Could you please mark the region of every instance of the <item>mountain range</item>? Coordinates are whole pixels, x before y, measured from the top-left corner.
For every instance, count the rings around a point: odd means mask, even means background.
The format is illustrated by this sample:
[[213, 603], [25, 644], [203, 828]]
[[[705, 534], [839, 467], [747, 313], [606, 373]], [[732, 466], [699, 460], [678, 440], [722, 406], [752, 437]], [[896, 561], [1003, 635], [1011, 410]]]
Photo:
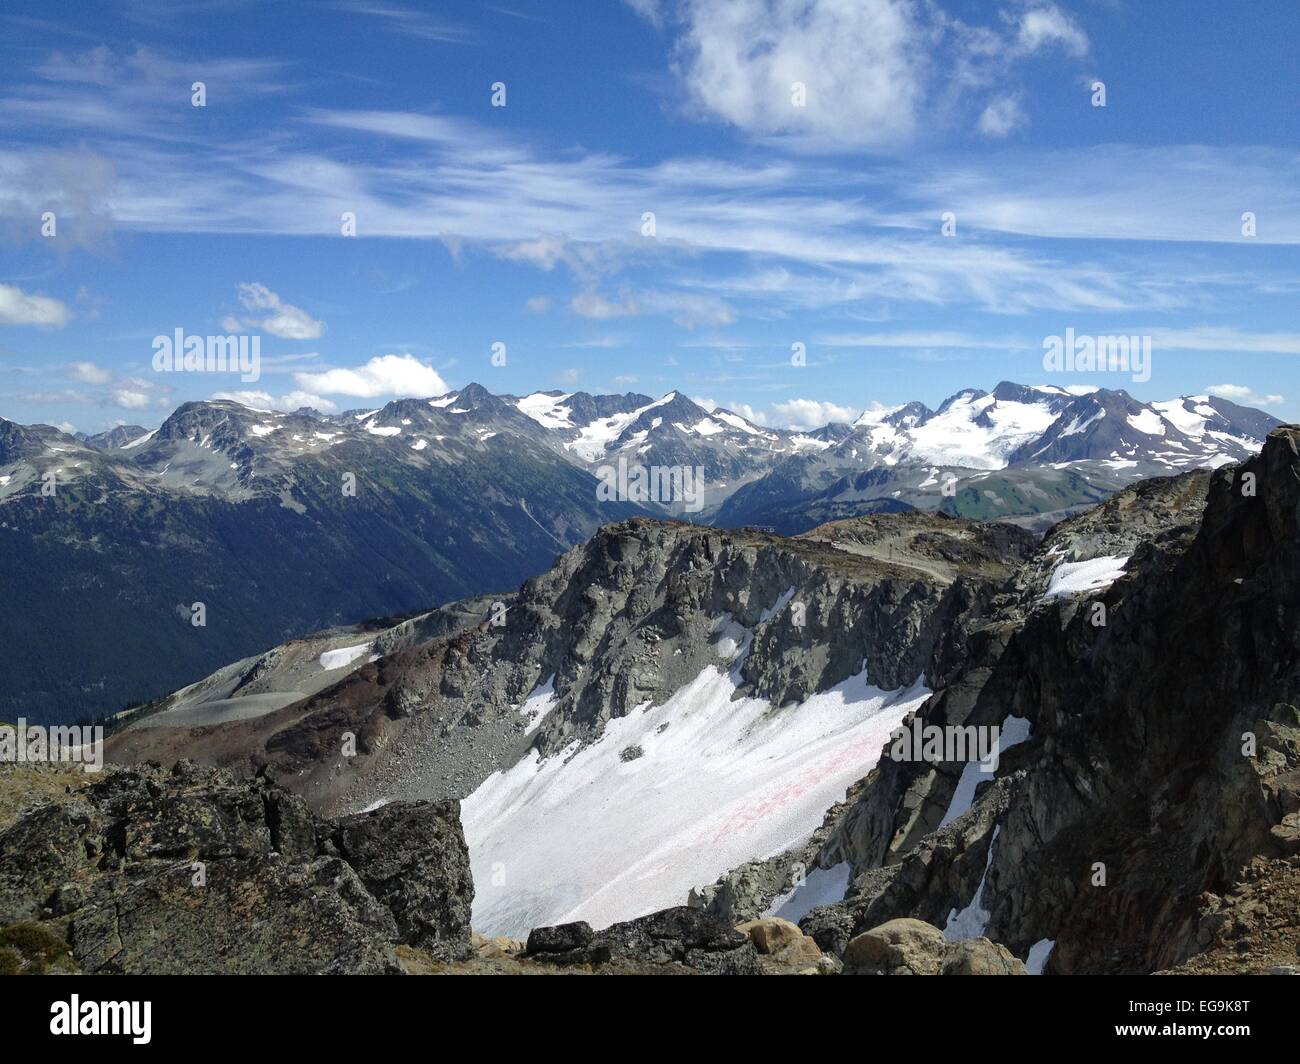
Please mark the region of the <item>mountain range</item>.
[[[555, 556], [587, 540], [600, 525], [641, 513], [724, 527], [757, 526], [792, 535], [829, 521], [865, 514], [919, 509], [1044, 527], [1138, 479], [1238, 461], [1256, 451], [1277, 419], [1213, 396], [1143, 404], [1122, 391], [1074, 391], [1001, 383], [991, 392], [965, 389], [932, 410], [920, 403], [866, 412], [854, 422], [801, 431], [768, 427], [726, 409], [709, 409], [677, 391], [661, 396], [539, 392], [524, 396], [494, 395], [477, 383], [441, 396], [334, 414], [260, 410], [229, 401], [187, 402], [153, 430], [128, 425], [92, 437], [0, 420], [0, 572], [12, 606], [0, 620], [0, 634], [14, 662], [0, 681], [0, 715], [64, 721], [155, 698], [230, 661], [311, 631], [419, 610], [458, 598], [506, 591], [550, 565]], [[644, 494], [611, 498], [598, 489], [618, 467], [698, 472], [698, 496]]]

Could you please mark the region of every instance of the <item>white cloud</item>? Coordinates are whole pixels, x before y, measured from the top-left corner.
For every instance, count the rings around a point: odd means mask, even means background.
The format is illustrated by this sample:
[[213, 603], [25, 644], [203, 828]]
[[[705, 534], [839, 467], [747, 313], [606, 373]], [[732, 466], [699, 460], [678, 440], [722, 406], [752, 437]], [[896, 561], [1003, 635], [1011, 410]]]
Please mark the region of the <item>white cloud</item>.
[[142, 409], [150, 406], [155, 398], [148, 389], [129, 384], [110, 389], [108, 397], [112, 404], [129, 409]]
[[1279, 407], [1285, 402], [1285, 396], [1274, 394], [1260, 395], [1247, 386], [1232, 384], [1209, 385], [1205, 390], [1210, 395], [1220, 397], [1246, 406], [1259, 407]]
[[61, 328], [71, 319], [71, 311], [66, 305], [54, 298], [27, 293], [15, 286], [0, 283], [0, 325], [32, 325], [40, 327]]
[[[941, 5], [910, 0], [680, 0], [673, 9], [680, 32], [675, 49], [675, 68], [696, 108], [753, 135], [794, 137], [814, 148], [861, 146], [895, 148], [919, 130], [947, 120], [949, 110], [965, 108], [990, 86], [1007, 80], [1017, 62], [1051, 47], [1080, 58], [1088, 52], [1088, 40], [1081, 28], [1052, 2], [1032, 3], [1015, 12], [1003, 8], [992, 26], [969, 25], [950, 15]], [[1000, 137], [1023, 124], [1019, 105], [1002, 100], [988, 106], [980, 120], [981, 131]], [[666, 24], [665, 5], [634, 2], [630, 5], [657, 26]], [[807, 90], [801, 101], [795, 92], [796, 84]]]
[[765, 412], [758, 410], [748, 403], [729, 403], [727, 408], [751, 422], [761, 426], [768, 426], [769, 418]]
[[543, 296], [533, 296], [526, 300], [525, 307], [529, 312], [539, 314], [546, 313], [551, 308], [551, 301], [549, 297]]
[[243, 282], [238, 285], [240, 303], [250, 312], [270, 312], [263, 316], [252, 316], [242, 319], [228, 317], [223, 320], [222, 327], [230, 332], [256, 328], [283, 339], [299, 340], [316, 339], [322, 335], [324, 325], [299, 308], [283, 302], [280, 297], [263, 284]]
[[1032, 53], [1049, 46], [1058, 45], [1071, 55], [1083, 57], [1088, 51], [1089, 45], [1087, 36], [1077, 24], [1054, 4], [1049, 3], [1036, 6], [1025, 11], [1020, 17], [1016, 39], [1019, 50], [1026, 53]]
[[436, 396], [446, 394], [450, 389], [436, 371], [409, 354], [378, 356], [357, 368], [337, 368], [314, 373], [296, 373], [293, 378], [301, 391], [316, 395], [345, 395], [363, 398], [374, 398], [384, 396]]
[[809, 399], [798, 398], [791, 400], [771, 403], [775, 416], [772, 423], [784, 427], [811, 429], [823, 426], [830, 422], [853, 422], [860, 412], [858, 409], [834, 403]]
[[[677, 67], [696, 106], [745, 131], [762, 135], [802, 133], [831, 140], [883, 144], [895, 142], [911, 133], [924, 100], [926, 72], [925, 31], [912, 4], [895, 0], [694, 0], [680, 8], [685, 27], [677, 45]], [[792, 93], [795, 82], [807, 86], [806, 106], [796, 106]]]
[[990, 103], [981, 114], [977, 123], [977, 130], [988, 137], [1003, 138], [1027, 124], [1027, 118], [1018, 96], [1005, 96]]
[[269, 392], [257, 390], [241, 390], [232, 392], [221, 391], [213, 394], [212, 398], [218, 400], [230, 400], [252, 408], [294, 411], [302, 407], [311, 407], [323, 413], [331, 413], [338, 409], [336, 404], [321, 396], [302, 391], [293, 391], [276, 398]]
[[77, 361], [68, 364], [65, 368], [66, 374], [73, 379], [86, 383], [100, 385], [109, 383], [112, 379], [113, 373], [88, 361]]

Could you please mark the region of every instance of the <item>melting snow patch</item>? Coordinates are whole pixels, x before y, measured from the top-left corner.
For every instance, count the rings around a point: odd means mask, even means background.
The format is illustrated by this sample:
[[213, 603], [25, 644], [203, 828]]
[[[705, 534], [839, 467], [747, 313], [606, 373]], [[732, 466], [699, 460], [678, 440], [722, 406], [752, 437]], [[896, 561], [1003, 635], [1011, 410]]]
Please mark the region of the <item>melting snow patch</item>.
[[776, 899], [762, 916], [766, 917], [778, 917], [797, 923], [816, 907], [843, 901], [851, 879], [851, 865], [847, 862], [843, 862], [829, 869], [816, 868], [807, 874], [805, 882], [788, 893]]
[[764, 610], [760, 617], [760, 623], [765, 623], [780, 613], [789, 603], [793, 597], [796, 589], [792, 586], [779, 596], [776, 602], [770, 607]]
[[372, 643], [365, 643], [355, 646], [335, 649], [324, 652], [320, 655], [319, 662], [322, 668], [328, 671], [346, 666], [369, 652]]
[[379, 436], [388, 437], [399, 435], [402, 431], [401, 426], [381, 426], [367, 425], [366, 430], [368, 433]]
[[1055, 945], [1055, 940], [1043, 939], [1037, 942], [1031, 947], [1025, 963], [1028, 975], [1042, 975], [1046, 963]]
[[150, 431], [130, 442], [122, 446], [120, 450], [130, 449], [138, 446], [153, 438], [157, 431], [157, 429]]
[[1053, 571], [1049, 585], [1041, 600], [1045, 601], [1057, 597], [1100, 590], [1110, 586], [1122, 575], [1129, 558], [1125, 556], [1107, 556], [1085, 561], [1062, 563]]
[[[996, 771], [985, 772], [981, 760], [970, 760], [965, 766], [947, 810], [938, 827], [942, 828], [968, 811], [973, 803], [978, 785], [985, 780], [992, 779]], [[1031, 726], [1027, 719], [1009, 715], [999, 729], [997, 748], [999, 756], [1008, 749], [1027, 740], [1030, 736]]]
[[558, 700], [554, 692], [553, 677], [535, 689], [527, 698], [518, 711], [529, 721], [524, 735], [532, 734], [555, 707]]
[[714, 634], [719, 637], [714, 645], [719, 657], [726, 661], [736, 661], [747, 650], [752, 639], [752, 632], [733, 619], [730, 614], [725, 614], [714, 624]]
[[949, 941], [956, 941], [980, 937], [984, 934], [991, 916], [990, 912], [981, 907], [982, 896], [993, 854], [993, 849], [1000, 830], [1000, 824], [994, 830], [989, 846], [985, 869], [971, 902], [961, 911], [954, 909], [950, 911], [944, 931], [945, 938]]
[[[462, 803], [462, 818], [475, 879], [474, 926], [486, 935], [521, 934], [535, 926], [583, 919], [598, 927], [681, 903], [691, 889], [748, 860], [786, 850], [815, 831], [829, 807], [874, 766], [891, 731], [930, 694], [922, 685], [889, 693], [866, 684], [865, 672], [803, 702], [777, 710], [763, 699], [735, 698], [737, 684], [719, 669], [708, 668], [660, 706], [643, 705], [607, 723], [600, 739], [584, 747], [574, 744], [544, 761], [535, 750], [507, 771], [494, 773]], [[510, 870], [505, 883], [498, 883], [492, 869], [500, 863]]]

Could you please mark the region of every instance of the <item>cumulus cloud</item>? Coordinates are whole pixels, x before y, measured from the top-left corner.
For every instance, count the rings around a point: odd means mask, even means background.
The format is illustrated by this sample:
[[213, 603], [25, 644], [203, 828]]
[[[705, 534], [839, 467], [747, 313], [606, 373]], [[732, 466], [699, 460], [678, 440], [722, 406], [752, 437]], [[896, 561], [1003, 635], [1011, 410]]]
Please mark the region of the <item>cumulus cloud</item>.
[[1205, 390], [1210, 395], [1226, 399], [1232, 402], [1254, 407], [1276, 407], [1282, 405], [1285, 401], [1285, 397], [1277, 394], [1259, 394], [1248, 386], [1226, 383], [1207, 386]]
[[30, 325], [48, 328], [62, 328], [71, 318], [71, 311], [65, 304], [54, 298], [24, 292], [15, 286], [0, 283], [0, 325]]
[[374, 398], [384, 396], [436, 396], [446, 394], [450, 389], [436, 371], [409, 354], [379, 356], [356, 368], [336, 368], [314, 373], [306, 372], [293, 374], [295, 381], [301, 391], [315, 395], [344, 395], [362, 398]]
[[[1001, 7], [992, 25], [968, 25], [936, 3], [897, 0], [679, 0], [675, 5], [628, 0], [631, 6], [658, 27], [670, 24], [678, 34], [674, 50], [676, 70], [697, 110], [757, 136], [793, 135], [816, 146], [895, 146], [943, 115], [945, 109], [979, 102], [979, 96], [1012, 73], [1017, 61], [1051, 48], [1079, 58], [1088, 52], [1087, 34], [1054, 3], [1019, 0]], [[1009, 132], [1009, 103], [989, 102], [980, 113], [979, 129], [1000, 137]]]
[[526, 300], [525, 307], [529, 312], [539, 314], [545, 313], [551, 308], [551, 302], [550, 298], [543, 296], [533, 296]]
[[152, 388], [145, 381], [133, 380], [115, 386], [108, 391], [107, 398], [110, 403], [123, 408], [136, 410], [146, 408], [152, 405], [158, 397], [154, 393]]
[[292, 391], [277, 398], [268, 392], [259, 390], [240, 390], [231, 392], [220, 391], [213, 394], [212, 398], [218, 400], [230, 400], [252, 408], [295, 411], [302, 407], [311, 407], [323, 413], [330, 413], [337, 410], [337, 404], [321, 396], [302, 391]]
[[[725, 408], [760, 426], [801, 430], [820, 428], [831, 422], [853, 422], [859, 414], [857, 409], [830, 402], [802, 398], [773, 402], [766, 411], [745, 403], [730, 402]], [[721, 405], [710, 399], [697, 398], [692, 401], [712, 411]]]
[[774, 415], [773, 424], [784, 427], [808, 429], [818, 428], [832, 422], [854, 422], [860, 411], [854, 408], [834, 403], [809, 399], [797, 398], [771, 404]]
[[101, 385], [109, 383], [113, 377], [112, 372], [89, 361], [77, 361], [68, 364], [65, 368], [66, 375], [75, 380], [90, 384]]
[[300, 308], [283, 302], [279, 296], [261, 283], [245, 282], [238, 285], [239, 301], [250, 314], [243, 318], [231, 316], [224, 319], [222, 325], [227, 331], [234, 332], [250, 329], [259, 329], [282, 339], [303, 340], [320, 338], [325, 325]]

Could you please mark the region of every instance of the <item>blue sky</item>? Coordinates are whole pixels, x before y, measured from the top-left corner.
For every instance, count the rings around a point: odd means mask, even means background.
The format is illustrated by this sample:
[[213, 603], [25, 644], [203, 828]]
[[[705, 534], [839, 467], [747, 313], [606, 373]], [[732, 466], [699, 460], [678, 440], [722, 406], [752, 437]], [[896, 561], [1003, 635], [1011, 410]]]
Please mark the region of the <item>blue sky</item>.
[[[372, 407], [396, 394], [430, 394], [477, 380], [494, 390], [683, 391], [776, 424], [804, 425], [999, 381], [1125, 387], [1144, 400], [1213, 390], [1300, 421], [1300, 209], [1299, 6], [1292, 0], [1180, 1], [667, 0], [405, 4], [360, 0], [321, 4], [186, 0], [168, 4], [10, 0], [0, 16], [0, 416], [95, 431], [123, 421], [153, 426], [181, 401], [223, 395], [276, 406]], [[1152, 377], [1047, 374], [1042, 365], [1044, 337], [1075, 333], [1152, 336]], [[181, 329], [191, 336], [247, 332], [262, 337], [262, 377], [153, 371], [152, 338]], [[193, 82], [205, 83], [206, 107], [192, 106]], [[343, 213], [356, 215], [356, 236], [340, 233]], [[792, 365], [792, 344], [806, 345], [806, 365]], [[506, 344], [506, 365], [491, 364], [494, 343]], [[1106, 107], [1093, 106], [1095, 81], [1105, 83]], [[55, 214], [55, 235], [41, 235], [44, 212]]]

